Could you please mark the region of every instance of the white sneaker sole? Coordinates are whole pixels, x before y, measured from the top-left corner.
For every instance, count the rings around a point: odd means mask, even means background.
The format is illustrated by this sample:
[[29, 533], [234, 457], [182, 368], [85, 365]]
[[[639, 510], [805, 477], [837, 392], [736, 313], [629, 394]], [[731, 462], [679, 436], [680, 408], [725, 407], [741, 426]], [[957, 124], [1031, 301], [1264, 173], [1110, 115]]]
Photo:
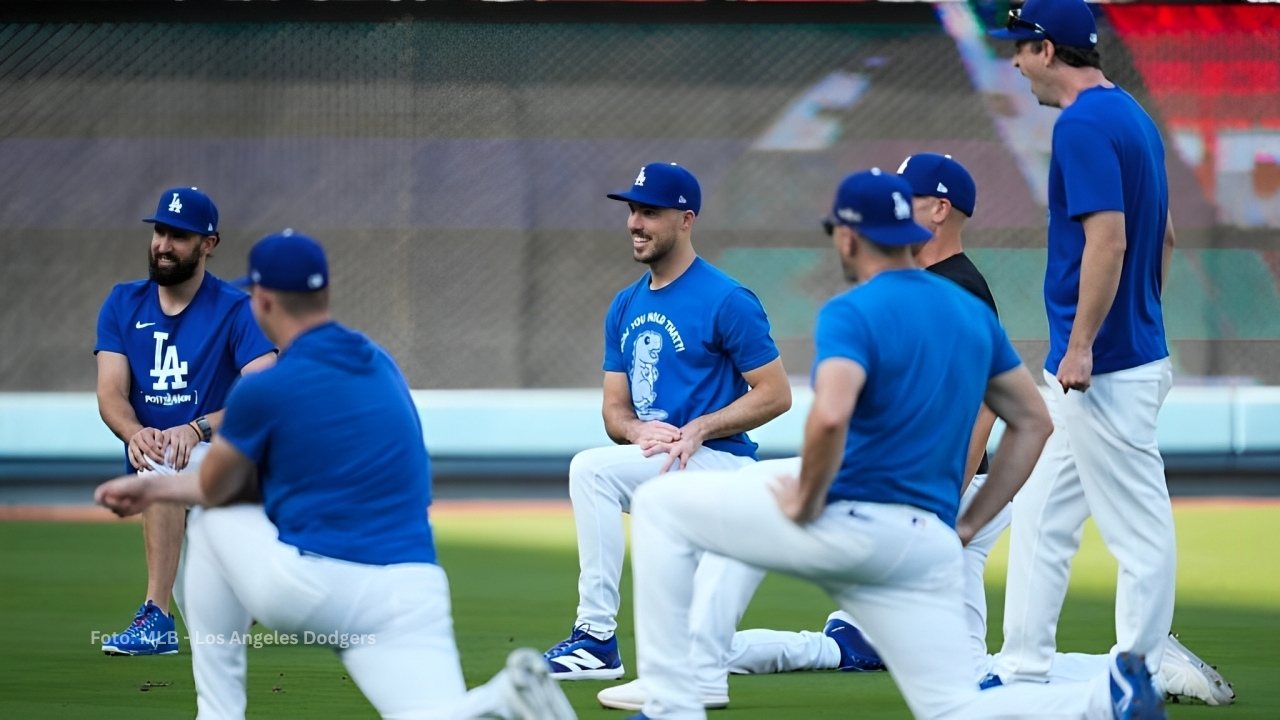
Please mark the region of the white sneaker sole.
[[173, 655], [178, 654], [179, 650], [177, 649], [159, 652], [146, 652], [144, 653], [121, 650], [115, 646], [102, 646], [101, 650], [105, 655], [114, 656], [144, 656], [167, 655]]
[[[561, 681], [596, 680], [616, 680], [622, 678], [625, 674], [625, 666], [620, 666], [616, 668], [589, 670], [579, 670], [551, 671], [551, 676], [554, 680]], [[544, 656], [543, 663], [548, 663]]]
[[1174, 635], [1170, 634], [1167, 639], [1159, 674], [1159, 679], [1170, 701], [1193, 700], [1212, 706], [1232, 705], [1236, 698], [1233, 687], [1211, 666], [1183, 645]]
[[552, 679], [544, 657], [535, 650], [523, 648], [513, 651], [508, 657], [506, 668], [508, 680], [512, 690], [510, 702], [518, 720], [576, 720], [577, 716], [561, 689]]
[[[602, 707], [606, 708], [639, 712], [643, 709], [643, 705], [646, 700], [644, 693], [637, 685], [638, 681], [633, 681], [626, 684], [602, 690], [597, 695], [597, 700]], [[729, 696], [703, 696], [701, 700], [705, 709], [711, 710], [728, 708], [729, 702]]]

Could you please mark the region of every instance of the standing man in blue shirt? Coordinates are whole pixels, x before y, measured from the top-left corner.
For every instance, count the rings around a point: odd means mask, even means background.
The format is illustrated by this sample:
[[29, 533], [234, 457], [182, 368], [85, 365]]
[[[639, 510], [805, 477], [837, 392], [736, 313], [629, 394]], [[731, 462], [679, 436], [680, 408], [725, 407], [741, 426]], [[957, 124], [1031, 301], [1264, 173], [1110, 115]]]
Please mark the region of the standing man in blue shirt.
[[[199, 471], [162, 479], [148, 474], [117, 478], [98, 487], [95, 498], [121, 516], [161, 503], [186, 503], [204, 506], [192, 512], [183, 582], [187, 596], [186, 621], [193, 641], [193, 662], [199, 718], [244, 718], [246, 707], [246, 638], [254, 618], [297, 643], [323, 645], [337, 652], [358, 686], [383, 718], [562, 720], [575, 717], [536, 650], [517, 650], [511, 654], [505, 674], [467, 694], [453, 634], [447, 578], [438, 563], [427, 509], [431, 501], [430, 470], [420, 419], [406, 382], [391, 356], [368, 338], [333, 321], [329, 309], [329, 268], [321, 245], [289, 229], [260, 240], [250, 252], [248, 278], [254, 316], [267, 336], [282, 349], [277, 365], [241, 380], [228, 398], [225, 420]], [[259, 491], [263, 505], [228, 505]]]
[[[1162, 717], [1161, 703], [1140, 656], [1116, 654], [1109, 670], [1086, 683], [1023, 684], [980, 691], [974, 679], [963, 614], [961, 548], [1004, 507], [1029, 474], [1052, 427], [1043, 400], [995, 316], [985, 304], [949, 280], [917, 268], [911, 247], [927, 241], [929, 232], [912, 221], [911, 186], [897, 176], [874, 170], [850, 175], [839, 185], [833, 209], [833, 240], [846, 274], [861, 285], [829, 301], [819, 313], [815, 336], [814, 399], [806, 424], [799, 476], [779, 475], [771, 462], [727, 472], [694, 472], [682, 477], [659, 477], [639, 487], [633, 502], [633, 550], [638, 658], [648, 697], [638, 718], [704, 719], [694, 680], [685, 670], [691, 647], [687, 626], [693, 575], [699, 553], [717, 553], [758, 567], [813, 580], [863, 623], [915, 717]], [[967, 449], [980, 404], [985, 403], [1007, 426], [985, 484], [957, 519]]]
[[[912, 188], [913, 219], [934, 235], [916, 254], [916, 261], [928, 271], [953, 281], [996, 311], [996, 303], [984, 277], [963, 250], [962, 230], [975, 211], [977, 187], [965, 167], [948, 155], [921, 153], [906, 158], [897, 172]], [[757, 629], [736, 632], [727, 658], [730, 671], [745, 674], [811, 670], [867, 671], [884, 669], [879, 657], [857, 630], [856, 620], [841, 610], [831, 614], [822, 632], [792, 632]], [[1009, 523], [1011, 512], [1007, 505], [965, 545], [963, 556], [965, 617], [978, 680], [988, 676], [996, 658], [987, 652], [987, 616], [984, 575], [988, 554]], [[1231, 685], [1213, 668], [1171, 635], [1167, 640], [1156, 681], [1167, 696], [1218, 705], [1231, 704], [1235, 696]], [[983, 405], [971, 436], [964, 476], [972, 478], [961, 499], [959, 508], [962, 513], [986, 479], [989, 463], [985, 453], [995, 416]], [[1090, 679], [1106, 669], [1107, 654], [1057, 653], [1051, 665], [1049, 680], [1056, 682]]]
[[[690, 236], [701, 209], [701, 189], [693, 173], [674, 163], [651, 163], [642, 168], [630, 188], [607, 196], [627, 204], [633, 259], [648, 266], [648, 273], [617, 294], [605, 317], [603, 415], [606, 432], [617, 445], [581, 451], [571, 461], [569, 486], [577, 533], [580, 567], [578, 611], [572, 634], [545, 654], [557, 679], [616, 679], [625, 674], [615, 635], [625, 543], [622, 513], [629, 512], [635, 488], [656, 475], [689, 469], [733, 469], [756, 460], [756, 444], [745, 434], [785, 412], [791, 404], [790, 386], [763, 308], [756, 295], [696, 255]], [[699, 570], [700, 594], [691, 631], [714, 638], [732, 630], [760, 579], [757, 570], [709, 556]], [[713, 705], [727, 704], [727, 678], [702, 689]]]
[[1152, 671], [1160, 661], [1173, 618], [1176, 562], [1172, 510], [1156, 437], [1157, 415], [1173, 381], [1160, 300], [1174, 244], [1162, 139], [1155, 123], [1132, 96], [1109, 81], [1101, 69], [1094, 15], [1083, 0], [1029, 0], [995, 36], [1017, 41], [1013, 64], [1029, 80], [1031, 91], [1041, 104], [1063, 109], [1054, 126], [1048, 192], [1047, 264], [1044, 288], [1049, 330], [1049, 348], [1044, 371], [1055, 430], [1033, 475], [1014, 502], [1005, 608], [1004, 643], [994, 671], [999, 681], [1044, 680], [1056, 650], [1056, 628], [1083, 522], [1092, 515], [1106, 544], [1119, 563], [1116, 604], [1116, 649], [1145, 656]]
[[[171, 475], [198, 466], [214, 431], [221, 425], [225, 400], [232, 385], [240, 375], [266, 368], [274, 361], [274, 348], [254, 323], [246, 294], [206, 271], [206, 263], [219, 243], [217, 207], [206, 194], [193, 187], [175, 187], [162, 193], [154, 214], [143, 221], [155, 225], [149, 251], [149, 279], [115, 285], [99, 312], [95, 350], [97, 362], [97, 399], [101, 417], [114, 434], [126, 444], [127, 470]], [[114, 655], [176, 654], [179, 648], [170, 602], [178, 569], [187, 512], [179, 505], [152, 506], [142, 515], [148, 579], [145, 599], [128, 628], [103, 640], [102, 652]]]

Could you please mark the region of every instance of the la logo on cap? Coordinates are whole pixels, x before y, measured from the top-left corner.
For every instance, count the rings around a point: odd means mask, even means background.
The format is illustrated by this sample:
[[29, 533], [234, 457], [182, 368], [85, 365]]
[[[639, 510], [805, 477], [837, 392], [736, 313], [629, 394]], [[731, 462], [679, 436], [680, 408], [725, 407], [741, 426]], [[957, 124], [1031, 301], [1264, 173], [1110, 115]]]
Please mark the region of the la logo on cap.
[[634, 182], [635, 186], [639, 187], [644, 185], [646, 179], [644, 166], [642, 167], [639, 173]]

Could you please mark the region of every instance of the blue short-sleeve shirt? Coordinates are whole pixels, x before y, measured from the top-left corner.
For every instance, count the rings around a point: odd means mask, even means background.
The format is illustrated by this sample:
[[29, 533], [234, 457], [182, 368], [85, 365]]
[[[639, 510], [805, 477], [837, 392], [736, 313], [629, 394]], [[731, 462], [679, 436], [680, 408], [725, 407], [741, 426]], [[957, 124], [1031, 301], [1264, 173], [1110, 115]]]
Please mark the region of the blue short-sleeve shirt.
[[867, 378], [850, 421], [842, 462], [826, 501], [853, 500], [914, 506], [934, 513], [954, 527], [970, 435], [989, 379], [1022, 363], [995, 315], [984, 303], [949, 280], [919, 269], [883, 271], [867, 282], [830, 300], [819, 313], [815, 337], [815, 368], [832, 357], [850, 360], [864, 368]]
[[430, 469], [421, 422], [406, 382], [391, 356], [365, 336], [330, 322], [299, 335], [270, 369], [244, 377], [232, 391], [220, 435], [257, 465], [265, 513], [278, 530], [280, 540], [305, 552], [363, 564], [435, 563], [436, 555], [427, 511], [431, 500]]
[[1163, 143], [1155, 123], [1131, 95], [1119, 88], [1094, 87], [1083, 92], [1055, 121], [1048, 189], [1049, 210], [1047, 266], [1044, 287], [1050, 345], [1044, 367], [1055, 374], [1068, 344], [1079, 298], [1080, 272], [1085, 243], [1082, 219], [1093, 212], [1116, 211], [1124, 213], [1126, 246], [1121, 277], [1113, 305], [1100, 327], [1093, 346], [1093, 373], [1101, 374], [1139, 366], [1168, 356], [1161, 301], [1163, 244], [1169, 207]]
[[[741, 373], [755, 370], [779, 357], [764, 309], [755, 294], [699, 257], [685, 273], [664, 288], [651, 290], [649, 273], [617, 294], [605, 317], [604, 371], [627, 373], [635, 415], [642, 420], [660, 420], [679, 427], [693, 419], [720, 410], [746, 393], [749, 388]], [[704, 446], [741, 456], [754, 457], [757, 446], [744, 432], [732, 436], [705, 441]]]

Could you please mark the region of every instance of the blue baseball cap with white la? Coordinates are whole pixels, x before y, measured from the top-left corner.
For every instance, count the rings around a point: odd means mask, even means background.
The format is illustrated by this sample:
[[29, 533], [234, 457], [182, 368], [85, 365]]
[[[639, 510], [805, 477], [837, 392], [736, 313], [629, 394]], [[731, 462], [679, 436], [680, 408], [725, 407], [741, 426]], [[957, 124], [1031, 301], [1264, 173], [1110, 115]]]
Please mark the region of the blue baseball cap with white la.
[[885, 173], [878, 168], [847, 175], [838, 186], [831, 216], [825, 223], [830, 230], [839, 225], [849, 226], [868, 239], [882, 245], [907, 245], [925, 242], [932, 237], [931, 232], [914, 222], [911, 203], [912, 191], [907, 182], [896, 174]]
[[175, 187], [167, 190], [160, 196], [155, 213], [151, 216], [143, 219], [143, 222], [160, 224], [206, 236], [217, 234], [218, 212], [212, 200], [196, 187]]
[[675, 163], [651, 163], [643, 166], [630, 189], [608, 194], [608, 198], [621, 201], [662, 208], [672, 208], [682, 210], [690, 210], [696, 214], [700, 213], [701, 195], [699, 183], [690, 171]]
[[1084, 0], [1029, 0], [1019, 9], [1010, 10], [1006, 28], [988, 31], [993, 38], [1017, 40], [1041, 40], [1048, 39], [1057, 44], [1070, 47], [1091, 48], [1097, 44], [1098, 37], [1096, 22], [1093, 11]]
[[321, 245], [314, 239], [288, 228], [259, 240], [250, 250], [247, 275], [235, 280], [235, 284], [245, 287], [256, 285], [273, 290], [289, 292], [315, 292], [328, 286], [329, 273], [326, 255]]
[[906, 158], [898, 169], [898, 175], [908, 182], [914, 196], [923, 196], [945, 198], [957, 209], [969, 217], [973, 216], [976, 203], [976, 184], [967, 170], [950, 156], [932, 153], [919, 153]]

